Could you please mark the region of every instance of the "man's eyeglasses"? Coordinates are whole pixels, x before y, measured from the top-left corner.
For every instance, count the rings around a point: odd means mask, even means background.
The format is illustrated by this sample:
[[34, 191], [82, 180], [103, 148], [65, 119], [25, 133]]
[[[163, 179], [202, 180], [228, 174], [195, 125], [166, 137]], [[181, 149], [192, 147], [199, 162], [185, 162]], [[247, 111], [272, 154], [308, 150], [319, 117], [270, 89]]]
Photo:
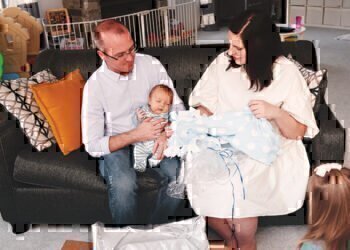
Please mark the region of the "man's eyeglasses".
[[110, 58], [115, 59], [113, 60], [118, 60], [122, 58], [125, 58], [127, 55], [136, 53], [138, 50], [139, 49], [135, 46], [132, 47], [127, 51], [121, 53], [115, 56], [108, 55], [107, 53], [101, 50], [100, 51], [105, 55]]

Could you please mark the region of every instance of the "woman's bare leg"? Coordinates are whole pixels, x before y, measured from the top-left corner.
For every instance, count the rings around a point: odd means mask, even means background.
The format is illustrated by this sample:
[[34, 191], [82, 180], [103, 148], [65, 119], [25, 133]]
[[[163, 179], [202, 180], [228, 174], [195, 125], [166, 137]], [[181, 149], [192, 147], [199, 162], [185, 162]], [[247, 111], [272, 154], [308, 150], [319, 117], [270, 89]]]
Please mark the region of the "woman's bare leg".
[[251, 218], [233, 219], [226, 219], [227, 222], [231, 229], [234, 229], [234, 234], [237, 240], [237, 243], [240, 250], [256, 250], [257, 248], [256, 243], [256, 239], [255, 235], [256, 235], [258, 221], [258, 217], [249, 217]]
[[225, 247], [229, 249], [238, 249], [237, 247], [237, 243], [235, 239], [234, 234], [231, 228], [226, 219], [215, 218], [211, 217], [207, 217], [208, 223], [209, 226], [213, 229], [224, 239], [225, 243]]

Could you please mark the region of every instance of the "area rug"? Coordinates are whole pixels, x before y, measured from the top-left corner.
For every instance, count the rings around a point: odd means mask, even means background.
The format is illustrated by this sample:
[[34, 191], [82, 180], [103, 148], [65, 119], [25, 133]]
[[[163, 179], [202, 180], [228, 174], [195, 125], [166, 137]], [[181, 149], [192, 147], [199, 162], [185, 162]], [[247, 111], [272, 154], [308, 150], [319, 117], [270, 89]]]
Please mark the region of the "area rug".
[[346, 34], [335, 37], [336, 40], [345, 40], [350, 41], [350, 33], [348, 34]]

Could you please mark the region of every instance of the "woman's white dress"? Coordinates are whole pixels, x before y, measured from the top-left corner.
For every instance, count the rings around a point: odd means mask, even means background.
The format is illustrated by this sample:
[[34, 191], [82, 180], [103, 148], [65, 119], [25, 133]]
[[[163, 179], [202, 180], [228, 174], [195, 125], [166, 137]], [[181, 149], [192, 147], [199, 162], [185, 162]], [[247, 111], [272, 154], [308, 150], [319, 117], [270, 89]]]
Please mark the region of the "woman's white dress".
[[[214, 151], [204, 150], [192, 155], [191, 166], [186, 169], [192, 178], [187, 179], [187, 188], [189, 200], [196, 213], [200, 215], [221, 218], [240, 218], [260, 216], [288, 214], [300, 208], [304, 201], [310, 167], [305, 148], [301, 140], [290, 140], [280, 135], [281, 141], [281, 148], [276, 161], [269, 166], [244, 156], [238, 157], [238, 165], [241, 172], [242, 180], [235, 166], [229, 166], [231, 174], [229, 178], [223, 178], [221, 173], [213, 171], [211, 181], [207, 178], [201, 178], [201, 174], [209, 171], [198, 171], [198, 169], [218, 169], [217, 165], [224, 170], [226, 166], [223, 160]], [[250, 82], [243, 68], [231, 68], [226, 71], [230, 60], [222, 53], [211, 63], [196, 86], [190, 97], [189, 101], [191, 106], [202, 104], [216, 114], [232, 111], [240, 111], [247, 106], [250, 100], [264, 100], [272, 104], [280, 106], [297, 120], [307, 126], [305, 137], [313, 137], [319, 132], [312, 109], [311, 100], [311, 94], [304, 79], [295, 65], [283, 56], [277, 59], [273, 71], [274, 79], [270, 86], [259, 92], [250, 89]], [[278, 130], [276, 124], [272, 124]]]

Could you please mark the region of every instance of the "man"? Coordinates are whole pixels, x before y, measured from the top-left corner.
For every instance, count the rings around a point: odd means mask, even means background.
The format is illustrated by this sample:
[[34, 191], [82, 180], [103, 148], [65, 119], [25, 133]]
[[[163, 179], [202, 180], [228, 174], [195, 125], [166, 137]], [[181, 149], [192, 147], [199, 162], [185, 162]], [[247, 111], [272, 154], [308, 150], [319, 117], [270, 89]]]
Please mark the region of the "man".
[[[98, 55], [103, 61], [102, 65], [94, 72], [85, 85], [83, 96], [82, 115], [82, 136], [87, 152], [94, 157], [100, 157], [99, 166], [101, 174], [105, 179], [108, 185], [109, 201], [112, 216], [116, 224], [138, 224], [137, 217], [136, 191], [137, 187], [136, 174], [133, 165], [133, 144], [140, 141], [156, 140], [153, 152], [157, 152], [159, 159], [163, 158], [163, 151], [166, 145], [166, 137], [162, 120], [154, 121], [148, 118], [137, 127], [134, 120], [136, 109], [147, 102], [149, 92], [154, 85], [165, 84], [174, 91], [173, 107], [178, 110], [184, 110], [183, 103], [177, 95], [172, 82], [161, 63], [156, 59], [147, 55], [137, 54], [134, 42], [127, 28], [114, 20], [107, 20], [96, 26], [94, 37]], [[162, 221], [174, 212], [181, 201], [167, 196], [166, 187], [159, 191], [158, 201], [150, 223]], [[168, 179], [168, 183], [175, 180], [177, 168], [179, 167], [179, 160], [175, 158], [165, 158], [160, 162], [160, 167], [154, 169], [162, 176]]]

